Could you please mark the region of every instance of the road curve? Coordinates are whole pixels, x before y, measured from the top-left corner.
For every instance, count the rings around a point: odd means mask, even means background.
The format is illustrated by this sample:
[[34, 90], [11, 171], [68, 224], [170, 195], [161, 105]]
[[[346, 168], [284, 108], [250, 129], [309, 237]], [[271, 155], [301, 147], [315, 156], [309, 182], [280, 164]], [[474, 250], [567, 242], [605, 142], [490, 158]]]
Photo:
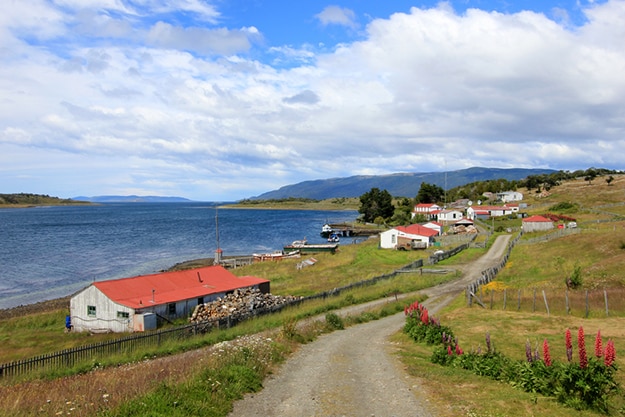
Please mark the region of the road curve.
[[[412, 416], [430, 417], [434, 415], [414, 379], [404, 372], [399, 362], [392, 354], [389, 336], [401, 329], [405, 321], [404, 314], [395, 315], [321, 336], [315, 341], [304, 346], [287, 360], [276, 373], [265, 380], [263, 390], [254, 394], [249, 394], [242, 400], [235, 402], [231, 417], [257, 417], [278, 416], [284, 417], [341, 416]], [[467, 284], [479, 277], [481, 272], [499, 261], [506, 249], [510, 236], [499, 236], [487, 253], [474, 262], [462, 268], [463, 272], [458, 280], [421, 291], [429, 296], [425, 303], [429, 311], [435, 313], [465, 289]]]

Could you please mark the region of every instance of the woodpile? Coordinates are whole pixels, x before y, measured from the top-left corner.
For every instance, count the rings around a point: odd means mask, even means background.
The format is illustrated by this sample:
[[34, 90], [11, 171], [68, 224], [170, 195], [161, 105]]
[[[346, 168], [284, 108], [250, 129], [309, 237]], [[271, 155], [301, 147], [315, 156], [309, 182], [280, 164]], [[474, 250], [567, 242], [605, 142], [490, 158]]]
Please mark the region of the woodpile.
[[477, 234], [478, 232], [477, 228], [475, 226], [471, 225], [469, 226], [459, 225], [457, 226], [453, 226], [452, 229], [452, 233], [455, 234]]
[[229, 318], [240, 321], [261, 313], [276, 310], [301, 299], [301, 297], [287, 296], [277, 296], [262, 293], [257, 289], [246, 288], [236, 290], [232, 293], [227, 295], [212, 302], [198, 305], [189, 320], [192, 323], [197, 323]]

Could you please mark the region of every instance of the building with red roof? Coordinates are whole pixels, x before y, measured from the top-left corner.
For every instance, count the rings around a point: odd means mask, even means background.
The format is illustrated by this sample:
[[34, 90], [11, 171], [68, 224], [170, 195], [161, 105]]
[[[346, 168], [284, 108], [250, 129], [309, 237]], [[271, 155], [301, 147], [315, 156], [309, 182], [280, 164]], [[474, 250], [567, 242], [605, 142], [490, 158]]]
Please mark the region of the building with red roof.
[[399, 249], [422, 248], [427, 248], [433, 242], [433, 238], [439, 234], [437, 230], [417, 224], [413, 224], [408, 226], [398, 226], [381, 233], [380, 236], [380, 247], [384, 249]]
[[222, 266], [210, 266], [195, 269], [162, 273], [96, 282], [71, 297], [70, 304], [71, 323], [75, 331], [109, 332], [123, 332], [148, 330], [156, 327], [157, 317], [165, 321], [189, 316], [197, 305], [210, 302], [237, 289], [248, 288], [256, 288], [265, 293], [270, 293], [270, 281], [252, 276], [238, 277]]
[[552, 220], [540, 215], [535, 215], [522, 219], [522, 228], [523, 232], [528, 232], [543, 231], [553, 229], [554, 225]]

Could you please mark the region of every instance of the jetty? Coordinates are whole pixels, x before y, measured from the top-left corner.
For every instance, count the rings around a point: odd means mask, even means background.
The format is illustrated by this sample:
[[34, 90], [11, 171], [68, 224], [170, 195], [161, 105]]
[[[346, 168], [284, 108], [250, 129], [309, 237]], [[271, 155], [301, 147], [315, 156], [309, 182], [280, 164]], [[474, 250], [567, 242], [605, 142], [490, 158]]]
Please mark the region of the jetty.
[[335, 234], [341, 237], [367, 237], [377, 235], [385, 230], [384, 229], [362, 226], [357, 226], [353, 224], [345, 223], [336, 223], [334, 224], [330, 224], [324, 225], [324, 229], [322, 229], [322, 234], [327, 225], [329, 227], [330, 231]]

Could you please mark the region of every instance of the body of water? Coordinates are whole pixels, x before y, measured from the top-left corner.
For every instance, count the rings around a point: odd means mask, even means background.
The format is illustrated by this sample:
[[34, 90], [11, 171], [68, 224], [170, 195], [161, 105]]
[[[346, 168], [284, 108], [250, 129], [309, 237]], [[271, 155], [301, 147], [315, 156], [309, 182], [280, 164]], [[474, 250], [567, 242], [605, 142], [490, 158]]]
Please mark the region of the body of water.
[[352, 211], [234, 209], [218, 209], [214, 203], [127, 203], [61, 207], [43, 207], [0, 210], [0, 308], [8, 308], [71, 295], [95, 281], [154, 273], [183, 261], [214, 256], [218, 240], [224, 256], [245, 255], [281, 250], [284, 244], [305, 238], [311, 243], [326, 242], [320, 235], [321, 228], [325, 222], [335, 223], [354, 220], [359, 213]]

